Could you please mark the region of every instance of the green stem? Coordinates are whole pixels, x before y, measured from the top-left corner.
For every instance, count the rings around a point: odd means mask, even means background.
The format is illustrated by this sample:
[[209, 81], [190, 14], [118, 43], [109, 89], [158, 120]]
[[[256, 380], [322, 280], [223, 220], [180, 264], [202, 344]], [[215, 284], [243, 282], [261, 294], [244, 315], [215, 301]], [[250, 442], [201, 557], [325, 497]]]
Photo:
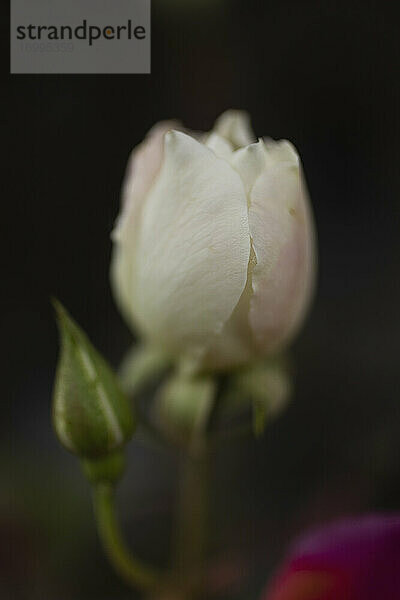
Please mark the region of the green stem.
[[208, 461], [208, 452], [194, 456], [188, 453], [183, 458], [179, 495], [177, 532], [175, 554], [175, 562], [177, 570], [182, 574], [191, 574], [193, 589], [201, 589], [204, 572], [204, 565], [207, 536], [208, 504]]
[[165, 580], [164, 574], [149, 566], [132, 556], [123, 539], [117, 520], [115, 513], [114, 498], [114, 487], [109, 484], [99, 484], [93, 488], [94, 505], [99, 535], [107, 555], [114, 568], [127, 583], [136, 588], [140, 588], [147, 591], [164, 588]]

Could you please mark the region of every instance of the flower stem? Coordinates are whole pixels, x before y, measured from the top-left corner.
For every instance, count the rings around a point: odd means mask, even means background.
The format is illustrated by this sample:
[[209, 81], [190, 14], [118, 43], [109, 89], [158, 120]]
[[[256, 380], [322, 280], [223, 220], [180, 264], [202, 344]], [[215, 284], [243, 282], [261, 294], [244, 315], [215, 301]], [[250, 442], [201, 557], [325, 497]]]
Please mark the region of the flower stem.
[[97, 484], [94, 488], [93, 495], [95, 514], [99, 534], [105, 551], [111, 563], [122, 578], [131, 586], [147, 591], [160, 589], [165, 587], [165, 578], [164, 574], [142, 562], [136, 558], [131, 554], [124, 541], [118, 524], [115, 512], [114, 493], [114, 488], [111, 484]]
[[201, 589], [204, 572], [204, 565], [206, 546], [208, 511], [208, 459], [207, 453], [195, 456], [187, 453], [182, 459], [180, 490], [178, 508], [178, 517], [175, 553], [175, 568], [182, 574], [191, 573], [192, 589]]

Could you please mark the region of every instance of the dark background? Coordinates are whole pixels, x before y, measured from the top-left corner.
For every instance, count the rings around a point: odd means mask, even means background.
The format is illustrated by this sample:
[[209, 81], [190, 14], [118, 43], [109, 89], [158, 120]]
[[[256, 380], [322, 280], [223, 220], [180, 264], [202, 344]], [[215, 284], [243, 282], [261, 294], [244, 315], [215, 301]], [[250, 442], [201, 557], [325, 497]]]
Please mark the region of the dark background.
[[[176, 116], [192, 129], [209, 129], [217, 116], [228, 107], [248, 109], [256, 134], [289, 139], [297, 146], [303, 161], [318, 228], [320, 269], [318, 290], [313, 310], [293, 350], [297, 376], [295, 398], [288, 411], [269, 427], [263, 440], [224, 448], [214, 460], [216, 547], [228, 565], [240, 564], [249, 577], [227, 596], [255, 598], [271, 567], [281, 558], [291, 538], [305, 527], [341, 515], [369, 510], [400, 508], [399, 419], [399, 325], [400, 63], [397, 3], [359, 1], [207, 1], [153, 0], [151, 76], [10, 76], [4, 64], [2, 212], [2, 385], [0, 521], [1, 556], [0, 597], [7, 599], [61, 599], [128, 598], [129, 592], [116, 578], [99, 549], [91, 513], [89, 491], [75, 461], [57, 444], [50, 423], [51, 391], [57, 352], [57, 334], [48, 298], [53, 294], [61, 299], [115, 366], [132, 340], [115, 307], [109, 287], [110, 233], [118, 210], [120, 186], [128, 154], [157, 120]], [[121, 510], [131, 544], [141, 553], [162, 561], [166, 552], [176, 479], [175, 456], [137, 443], [132, 445], [129, 470], [121, 489]], [[7, 57], [8, 14], [3, 14], [3, 56]]]

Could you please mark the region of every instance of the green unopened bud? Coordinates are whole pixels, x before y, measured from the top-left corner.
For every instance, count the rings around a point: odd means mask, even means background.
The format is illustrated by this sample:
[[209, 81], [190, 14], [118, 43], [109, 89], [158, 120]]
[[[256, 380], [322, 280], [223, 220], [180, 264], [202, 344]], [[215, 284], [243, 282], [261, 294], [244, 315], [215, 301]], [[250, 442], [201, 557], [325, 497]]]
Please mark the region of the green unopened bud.
[[55, 302], [61, 339], [61, 351], [56, 376], [53, 401], [53, 414], [54, 426], [59, 439], [67, 449], [83, 458], [103, 457], [121, 447], [132, 435], [134, 428], [133, 415], [127, 399], [120, 387], [116, 377], [111, 368], [93, 346], [85, 334], [73, 320], [59, 302]]

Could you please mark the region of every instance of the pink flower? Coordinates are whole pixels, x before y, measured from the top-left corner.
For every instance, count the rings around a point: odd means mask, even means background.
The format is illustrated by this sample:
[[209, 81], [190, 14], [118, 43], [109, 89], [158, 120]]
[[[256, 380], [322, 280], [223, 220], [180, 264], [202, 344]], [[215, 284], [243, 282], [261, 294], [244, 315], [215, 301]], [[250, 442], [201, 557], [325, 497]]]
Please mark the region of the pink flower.
[[303, 537], [293, 548], [287, 560], [263, 596], [263, 600], [400, 600], [400, 515], [391, 515], [385, 516], [371, 515], [336, 522]]

